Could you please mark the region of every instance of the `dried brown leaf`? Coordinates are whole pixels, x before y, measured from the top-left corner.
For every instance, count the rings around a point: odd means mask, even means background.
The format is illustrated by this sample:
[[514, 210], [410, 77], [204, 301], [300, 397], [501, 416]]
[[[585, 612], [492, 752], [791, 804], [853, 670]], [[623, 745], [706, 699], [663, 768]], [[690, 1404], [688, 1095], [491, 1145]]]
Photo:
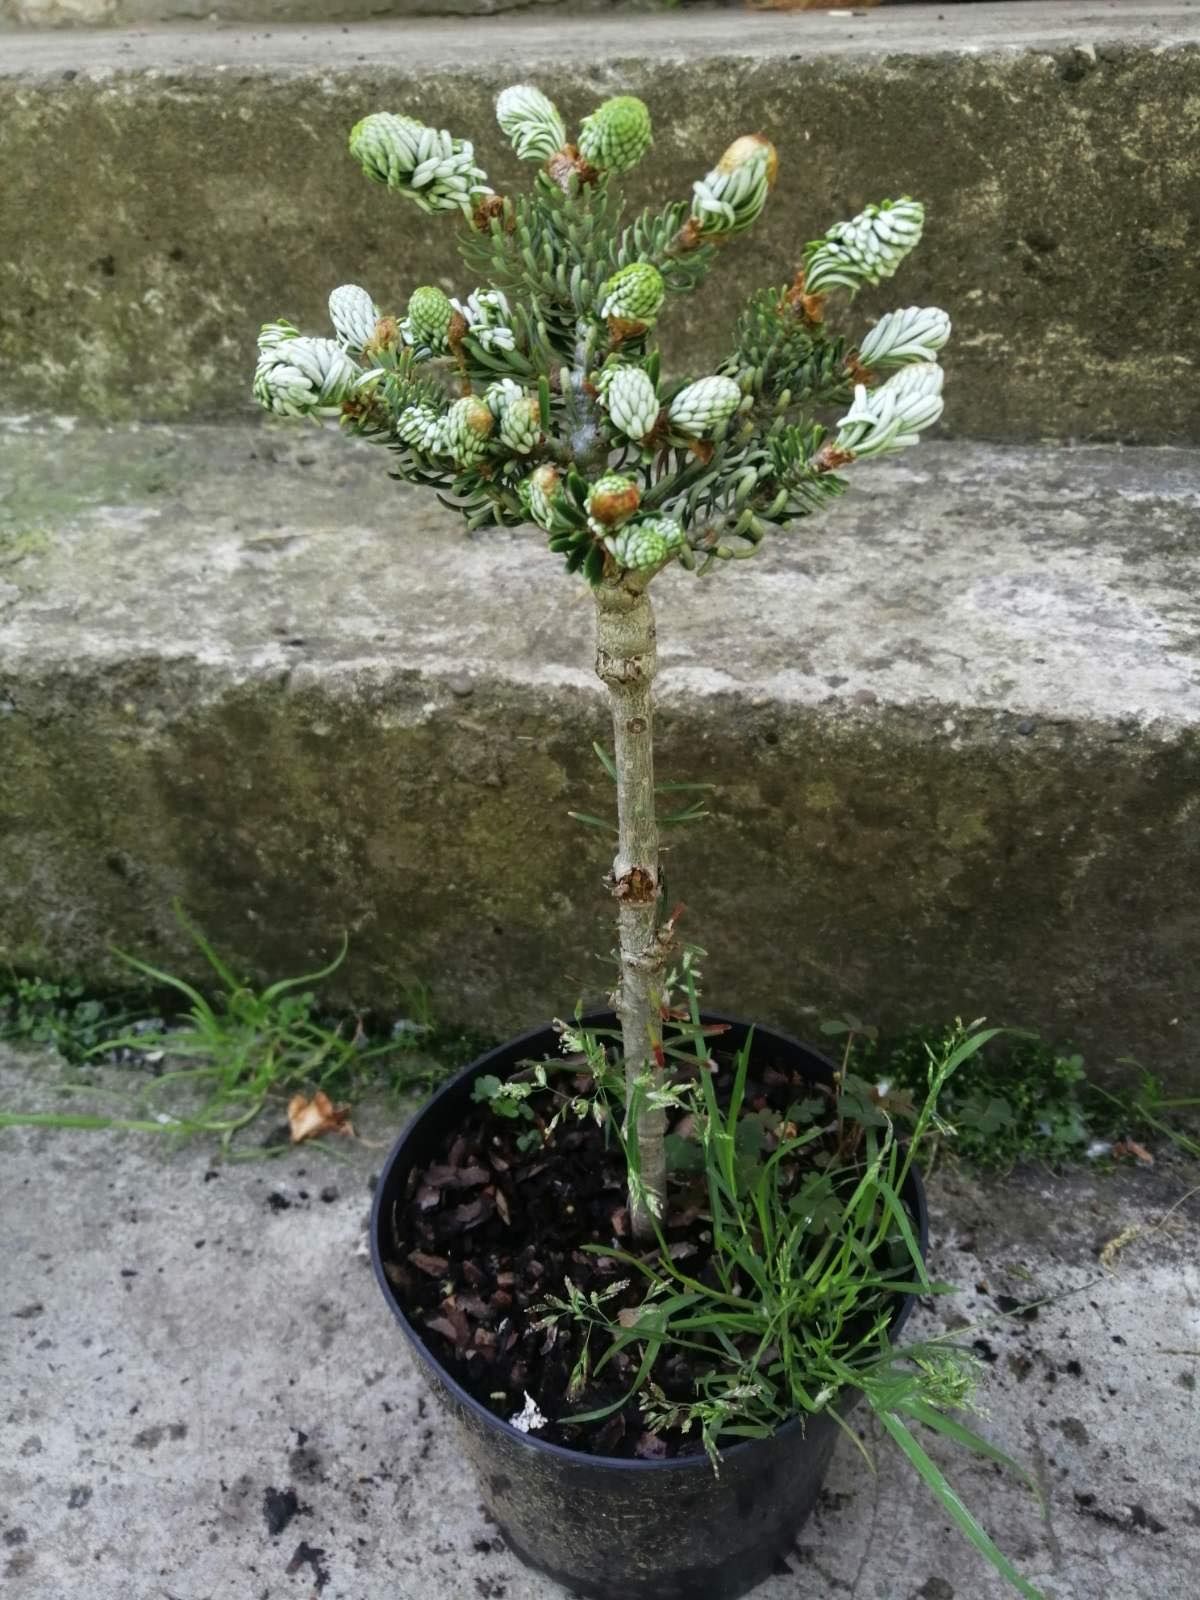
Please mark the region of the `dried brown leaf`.
[[1154, 1166], [1154, 1157], [1143, 1145], [1131, 1139], [1126, 1138], [1113, 1144], [1111, 1152], [1113, 1158], [1118, 1159], [1125, 1156], [1132, 1157], [1141, 1165]]
[[474, 1164], [458, 1169], [457, 1182], [459, 1187], [467, 1188], [478, 1187], [488, 1184], [491, 1180], [492, 1175], [489, 1170], [477, 1164]]
[[300, 1092], [289, 1100], [287, 1114], [292, 1144], [332, 1132], [353, 1136], [354, 1130], [349, 1121], [350, 1106], [334, 1106], [324, 1091], [318, 1090], [310, 1101]]

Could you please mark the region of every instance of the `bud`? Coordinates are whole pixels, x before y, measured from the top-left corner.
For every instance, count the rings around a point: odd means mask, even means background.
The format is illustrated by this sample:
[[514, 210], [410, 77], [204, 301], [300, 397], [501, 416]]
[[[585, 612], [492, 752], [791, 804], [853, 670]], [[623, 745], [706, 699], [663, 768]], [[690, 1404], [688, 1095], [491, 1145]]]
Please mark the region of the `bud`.
[[264, 324], [261, 329], [257, 341], [259, 351], [264, 352], [276, 348], [281, 344], [301, 337], [298, 329], [285, 319], [281, 319], [275, 322]]
[[840, 422], [834, 448], [860, 459], [887, 454], [918, 443], [920, 430], [934, 423], [942, 413], [943, 369], [934, 362], [923, 362], [903, 368], [878, 388], [870, 390], [861, 385], [855, 386], [853, 406]]
[[486, 454], [487, 440], [493, 429], [495, 420], [488, 405], [476, 395], [466, 395], [452, 404], [445, 417], [445, 448], [461, 468], [475, 466]]
[[510, 202], [503, 197], [491, 192], [478, 197], [471, 213], [472, 226], [481, 233], [490, 233], [492, 221], [498, 222], [505, 231], [512, 232], [515, 226], [515, 220]]
[[378, 372], [360, 381], [351, 395], [343, 400], [340, 410], [341, 424], [363, 439], [387, 442], [395, 435], [392, 414], [377, 390]]
[[674, 429], [690, 438], [703, 439], [713, 437], [736, 411], [742, 402], [742, 389], [733, 378], [715, 375], [700, 379], [688, 385], [675, 396], [670, 405], [669, 418]]
[[349, 136], [350, 153], [360, 164], [369, 180], [393, 187], [399, 186], [417, 164], [420, 139], [425, 127], [415, 118], [389, 113], [375, 113], [364, 118], [354, 125]]
[[805, 249], [804, 284], [807, 294], [818, 294], [840, 286], [853, 292], [866, 285], [875, 285], [892, 276], [920, 239], [925, 216], [922, 204], [904, 196], [899, 201], [870, 205], [850, 221], [833, 224], [823, 239], [812, 242]]
[[615, 365], [604, 368], [599, 376], [599, 387], [603, 403], [613, 428], [630, 439], [639, 443], [653, 428], [661, 410], [655, 386], [647, 373], [638, 367]]
[[360, 370], [337, 343], [327, 339], [295, 337], [263, 350], [257, 364], [253, 388], [254, 396], [265, 409], [286, 416], [335, 416], [361, 376]]
[[651, 263], [635, 262], [620, 269], [603, 284], [600, 291], [601, 300], [600, 315], [606, 318], [638, 325], [644, 328], [652, 325], [661, 309], [665, 296], [665, 287], [661, 274]]
[[738, 139], [728, 148], [715, 168], [693, 185], [692, 221], [701, 238], [710, 240], [734, 235], [751, 226], [761, 214], [777, 174], [778, 158], [774, 144], [760, 135], [747, 135]]
[[465, 306], [460, 306], [457, 301], [451, 302], [466, 319], [468, 330], [484, 349], [509, 351], [515, 348], [515, 335], [509, 323], [511, 313], [506, 296], [499, 290], [476, 290], [469, 296]]
[[658, 566], [679, 550], [685, 542], [684, 530], [679, 522], [668, 516], [648, 516], [603, 539], [605, 545], [619, 566], [629, 569], [642, 570]]
[[901, 366], [915, 362], [935, 360], [937, 352], [945, 346], [951, 334], [951, 323], [947, 313], [936, 307], [911, 307], [888, 313], [878, 321], [866, 336], [858, 353], [858, 359], [863, 366], [878, 367]]
[[454, 138], [448, 131], [431, 129], [412, 118], [388, 113], [375, 113], [359, 121], [351, 131], [349, 143], [352, 156], [359, 162], [368, 178], [401, 192], [427, 212], [460, 209], [470, 214], [478, 197], [493, 193], [486, 183], [486, 174], [475, 165], [472, 142]]
[[346, 284], [334, 289], [328, 299], [329, 315], [338, 339], [345, 349], [358, 353], [373, 339], [380, 314], [367, 291], [356, 285]]
[[529, 395], [509, 402], [501, 415], [500, 440], [505, 448], [517, 455], [529, 454], [541, 436], [540, 406], [537, 400]]
[[762, 134], [747, 134], [739, 137], [725, 150], [714, 171], [723, 176], [731, 176], [744, 171], [765, 159], [766, 165], [766, 180], [769, 189], [774, 187], [778, 173], [778, 153], [772, 142]]
[[585, 161], [598, 169], [621, 174], [633, 168], [646, 153], [652, 142], [651, 120], [645, 103], [635, 96], [622, 95], [607, 100], [582, 122], [578, 144], [579, 152]]
[[414, 290], [409, 299], [406, 317], [403, 326], [404, 335], [415, 351], [435, 355], [445, 354], [449, 347], [449, 335], [456, 308], [442, 290], [433, 286], [421, 286]]
[[587, 501], [588, 520], [593, 532], [602, 535], [625, 522], [637, 511], [642, 493], [636, 481], [617, 473], [605, 473], [591, 486]]
[[563, 531], [571, 527], [571, 522], [563, 517], [561, 510], [562, 500], [561, 477], [556, 468], [547, 463], [536, 469], [522, 486], [521, 495], [527, 506], [531, 517], [543, 530], [553, 533]]
[[401, 441], [413, 448], [430, 455], [446, 453], [445, 417], [432, 406], [424, 403], [417, 403], [406, 407], [398, 417], [395, 430]]
[[560, 114], [551, 100], [537, 88], [527, 85], [513, 85], [503, 90], [496, 100], [496, 114], [500, 127], [509, 138], [518, 157], [524, 160], [546, 160], [566, 144], [566, 132]]
[[490, 384], [482, 396], [496, 419], [500, 419], [506, 406], [514, 401], [524, 397], [526, 391], [512, 378], [504, 377]]

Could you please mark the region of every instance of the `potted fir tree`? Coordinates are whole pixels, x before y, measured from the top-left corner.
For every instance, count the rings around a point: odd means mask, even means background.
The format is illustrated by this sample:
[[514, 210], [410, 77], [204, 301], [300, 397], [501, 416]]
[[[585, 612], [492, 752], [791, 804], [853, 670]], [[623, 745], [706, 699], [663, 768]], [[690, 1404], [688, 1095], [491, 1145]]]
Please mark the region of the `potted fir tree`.
[[891, 277], [922, 234], [923, 208], [908, 197], [872, 206], [805, 246], [793, 283], [749, 296], [719, 372], [674, 380], [661, 371], [653, 333], [672, 296], [692, 291], [718, 259], [719, 248], [758, 219], [776, 177], [776, 149], [760, 134], [738, 137], [686, 200], [624, 220], [617, 184], [652, 144], [643, 102], [623, 95], [600, 105], [570, 144], [559, 111], [538, 89], [517, 85], [500, 94], [496, 114], [519, 156], [538, 165], [531, 192], [509, 198], [492, 192], [468, 142], [402, 115], [372, 114], [353, 127], [349, 148], [367, 175], [431, 212], [464, 219], [461, 253], [479, 284], [461, 303], [429, 285], [412, 289], [403, 317], [383, 314], [365, 289], [347, 284], [329, 296], [334, 338], [306, 337], [285, 321], [263, 327], [254, 389], [263, 406], [282, 416], [338, 417], [349, 431], [387, 446], [397, 476], [450, 495], [471, 529], [533, 522], [595, 599], [596, 669], [612, 705], [614, 750], [597, 752], [616, 788], [616, 850], [610, 878], [620, 932], [614, 1012], [541, 1029], [476, 1062], [430, 1102], [397, 1143], [378, 1187], [371, 1231], [378, 1279], [430, 1377], [459, 1420], [489, 1505], [519, 1555], [583, 1595], [717, 1600], [743, 1593], [768, 1572], [814, 1500], [848, 1412], [863, 1397], [978, 1549], [1025, 1595], [1034, 1595], [956, 1498], [918, 1440], [917, 1423], [1004, 1460], [949, 1414], [970, 1396], [970, 1358], [947, 1344], [897, 1344], [914, 1295], [932, 1290], [924, 1268], [925, 1211], [912, 1153], [935, 1120], [939, 1086], [991, 1033], [963, 1029], [931, 1063], [928, 1101], [906, 1106], [776, 1032], [700, 1011], [698, 952], [680, 945], [677, 911], [663, 901], [659, 825], [701, 814], [695, 799], [663, 819], [653, 763], [654, 578], [676, 563], [703, 577], [844, 491], [839, 471], [911, 445], [939, 415], [948, 317], [935, 307], [896, 310], [855, 339], [835, 334], [826, 318], [835, 301]]

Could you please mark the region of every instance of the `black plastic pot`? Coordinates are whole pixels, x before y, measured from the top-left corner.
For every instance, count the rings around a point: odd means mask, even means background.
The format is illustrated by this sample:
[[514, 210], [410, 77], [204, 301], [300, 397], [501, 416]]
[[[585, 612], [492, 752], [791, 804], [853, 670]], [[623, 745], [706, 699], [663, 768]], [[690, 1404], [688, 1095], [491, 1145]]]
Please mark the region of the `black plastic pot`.
[[[522, 1062], [558, 1054], [558, 1037], [545, 1026], [491, 1051], [458, 1074], [420, 1111], [397, 1140], [378, 1183], [371, 1218], [371, 1254], [377, 1281], [435, 1392], [460, 1426], [465, 1451], [476, 1471], [485, 1503], [514, 1552], [527, 1564], [589, 1600], [737, 1600], [770, 1574], [778, 1556], [790, 1547], [817, 1497], [841, 1428], [828, 1414], [791, 1421], [766, 1440], [741, 1441], [723, 1452], [719, 1477], [705, 1455], [660, 1461], [602, 1458], [549, 1444], [515, 1429], [485, 1409], [447, 1373], [409, 1320], [382, 1266], [381, 1247], [410, 1170], [432, 1160], [436, 1147], [467, 1113], [473, 1082], [485, 1072], [505, 1077]], [[833, 1064], [788, 1036], [755, 1026], [753, 1047], [781, 1065], [797, 1067], [813, 1081], [832, 1081]], [[904, 1194], [925, 1252], [928, 1222], [923, 1188], [914, 1168]], [[726, 1039], [733, 1050], [744, 1044], [750, 1025], [710, 1012], [705, 1020], [730, 1024]], [[898, 1333], [912, 1311], [912, 1296], [897, 1297], [892, 1333]], [[612, 1025], [612, 1015], [598, 1014], [586, 1019], [595, 1025]]]

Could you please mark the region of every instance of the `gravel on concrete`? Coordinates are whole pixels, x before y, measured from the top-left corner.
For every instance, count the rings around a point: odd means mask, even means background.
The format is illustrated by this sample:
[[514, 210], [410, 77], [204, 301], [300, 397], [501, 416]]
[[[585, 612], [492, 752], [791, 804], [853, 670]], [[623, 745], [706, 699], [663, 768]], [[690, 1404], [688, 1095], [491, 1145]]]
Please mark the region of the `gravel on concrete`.
[[[364, 1249], [370, 1178], [399, 1122], [398, 1112], [364, 1106], [340, 1163], [309, 1146], [277, 1161], [221, 1164], [201, 1145], [172, 1150], [152, 1137], [38, 1130], [0, 1131], [6, 1242], [0, 1297], [5, 1402], [0, 1412], [0, 1577], [10, 1600], [558, 1600], [562, 1590], [524, 1571], [504, 1548], [382, 1305]], [[1163, 1157], [1155, 1170], [1054, 1177], [1036, 1168], [984, 1183], [941, 1170], [932, 1184], [933, 1274], [962, 1288], [921, 1317], [921, 1327], [961, 1326], [985, 1363], [983, 1431], [1030, 1466], [1048, 1502], [1044, 1521], [1030, 1491], [986, 1465], [963, 1464], [935, 1442], [930, 1447], [1005, 1551], [1050, 1600], [1180, 1600], [1194, 1592], [1199, 1549], [1200, 1207], [1197, 1169]], [[1005, 1592], [885, 1446], [875, 1476], [841, 1444], [819, 1508], [760, 1600], [1000, 1600]], [[60, 1068], [7, 1050], [0, 1058], [0, 1105], [60, 1108]], [[1122, 1233], [1128, 1240], [1106, 1269], [1098, 1252]], [[999, 1308], [1045, 1300], [1031, 1321]]]

